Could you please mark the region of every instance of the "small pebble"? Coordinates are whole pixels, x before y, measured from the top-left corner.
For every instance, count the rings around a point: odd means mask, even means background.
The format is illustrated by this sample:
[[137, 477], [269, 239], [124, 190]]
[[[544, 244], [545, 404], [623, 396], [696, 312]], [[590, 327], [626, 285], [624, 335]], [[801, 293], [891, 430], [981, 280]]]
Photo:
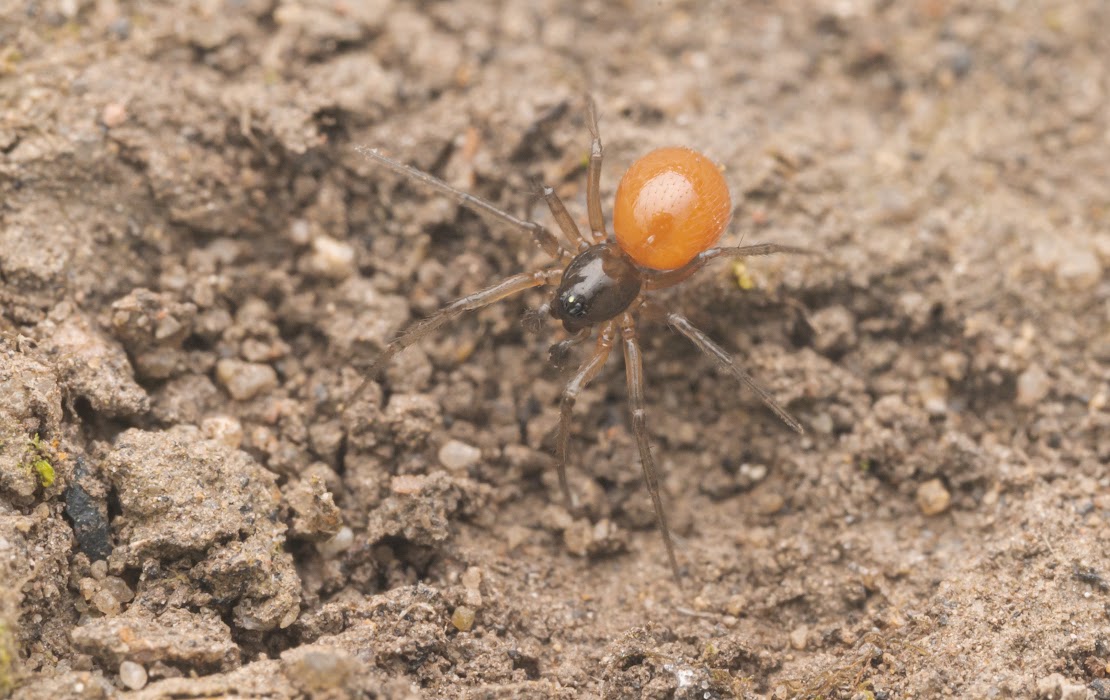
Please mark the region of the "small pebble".
[[457, 440], [449, 440], [438, 450], [438, 458], [441, 464], [447, 469], [455, 472], [464, 471], [475, 465], [481, 459], [481, 452], [478, 448]]
[[91, 601], [92, 598], [98, 590], [97, 584], [96, 580], [90, 577], [83, 577], [78, 583], [78, 590], [86, 601]]
[[812, 417], [809, 421], [809, 425], [815, 432], [828, 435], [832, 433], [835, 427], [832, 417], [827, 413], [822, 412]]
[[326, 558], [334, 558], [351, 547], [354, 540], [353, 530], [347, 526], [343, 526], [333, 537], [317, 545], [317, 550]]
[[624, 533], [611, 521], [603, 518], [593, 525], [585, 518], [570, 523], [564, 531], [564, 541], [568, 551], [572, 554], [579, 556], [602, 556], [617, 553], [623, 551], [627, 548], [627, 539]]
[[1102, 278], [1102, 268], [1099, 260], [1093, 249], [1074, 246], [1068, 246], [1061, 254], [1058, 259], [1055, 272], [1058, 285], [1062, 288], [1080, 290], [1090, 289], [1097, 285]]
[[109, 591], [102, 589], [94, 594], [90, 602], [103, 614], [107, 616], [111, 616], [119, 614], [121, 610], [121, 603]]
[[98, 560], [93, 562], [90, 568], [91, 575], [94, 579], [103, 580], [107, 574], [108, 564], [106, 560]]
[[918, 506], [922, 513], [928, 516], [938, 515], [948, 509], [951, 499], [950, 493], [939, 479], [933, 479], [921, 484], [918, 488], [916, 498]]
[[120, 102], [113, 102], [108, 104], [103, 108], [101, 116], [102, 123], [109, 129], [119, 127], [127, 121], [128, 115], [126, 105]]
[[290, 225], [289, 236], [292, 242], [297, 245], [304, 245], [308, 243], [311, 237], [311, 224], [305, 219], [298, 218], [293, 220]]
[[147, 683], [148, 677], [146, 669], [140, 664], [129, 660], [125, 660], [120, 663], [119, 672], [120, 681], [129, 689], [134, 690], [141, 690]]
[[391, 491], [399, 495], [412, 495], [417, 494], [424, 490], [427, 480], [425, 476], [413, 474], [402, 474], [393, 477], [391, 481]]
[[786, 503], [784, 497], [775, 491], [758, 494], [755, 500], [755, 509], [759, 514], [766, 515], [772, 515], [778, 513], [785, 507]]
[[206, 438], [214, 440], [234, 449], [238, 449], [242, 443], [243, 435], [243, 427], [239, 420], [230, 416], [219, 415], [206, 418], [201, 422], [201, 429]]
[[809, 630], [806, 625], [800, 625], [790, 632], [789, 638], [792, 648], [800, 651], [806, 649], [808, 642]]
[[594, 539], [593, 534], [593, 529], [590, 523], [584, 519], [580, 519], [572, 522], [564, 529], [564, 545], [569, 553], [576, 556], [586, 556]]
[[968, 364], [968, 358], [962, 353], [954, 351], [946, 351], [941, 354], [938, 362], [939, 366], [947, 378], [954, 381], [961, 381], [965, 377]]
[[1047, 396], [1050, 388], [1050, 379], [1046, 372], [1038, 365], [1033, 364], [1018, 377], [1017, 382], [1016, 400], [1019, 405], [1026, 406], [1033, 406]]
[[222, 359], [217, 363], [216, 374], [219, 381], [225, 388], [233, 399], [241, 401], [250, 399], [274, 389], [277, 385], [277, 376], [275, 371], [270, 365], [255, 363], [250, 363], [232, 359]]
[[468, 607], [476, 608], [480, 608], [483, 603], [482, 595], [478, 589], [467, 589], [464, 597], [464, 601]]
[[738, 470], [738, 476], [744, 479], [749, 483], [757, 483], [765, 479], [768, 473], [768, 469], [765, 465], [759, 464], [742, 463]]
[[182, 333], [184, 326], [181, 321], [172, 315], [167, 315], [158, 321], [154, 329], [154, 338], [158, 341], [165, 341]]
[[469, 589], [476, 589], [480, 586], [482, 578], [481, 568], [472, 566], [467, 569], [460, 577], [464, 588]]
[[726, 612], [731, 616], [738, 617], [746, 610], [745, 599], [741, 596], [735, 595], [728, 600], [725, 607]]
[[469, 607], [463, 606], [459, 606], [453, 611], [451, 619], [452, 623], [459, 632], [468, 632], [473, 626], [475, 619], [475, 611]]
[[929, 414], [936, 416], [943, 415], [947, 412], [948, 400], [948, 383], [944, 378], [935, 376], [923, 378], [918, 382], [918, 392], [924, 408]]
[[308, 261], [312, 271], [329, 278], [340, 280], [351, 276], [355, 271], [355, 252], [352, 246], [346, 242], [335, 239], [325, 235], [319, 235], [313, 241], [313, 252]]
[[467, 607], [474, 608], [480, 608], [482, 604], [482, 599], [480, 588], [482, 577], [481, 569], [477, 567], [470, 567], [461, 575], [461, 581], [465, 591], [465, 600]]
[[825, 355], [838, 355], [854, 348], [858, 342], [858, 337], [856, 331], [856, 318], [845, 306], [837, 305], [816, 311], [809, 319], [810, 324], [815, 331], [814, 346], [817, 351]]
[[108, 576], [100, 583], [101, 589], [109, 593], [117, 600], [122, 603], [126, 603], [131, 602], [134, 598], [134, 594], [126, 582], [121, 578], [114, 576]]

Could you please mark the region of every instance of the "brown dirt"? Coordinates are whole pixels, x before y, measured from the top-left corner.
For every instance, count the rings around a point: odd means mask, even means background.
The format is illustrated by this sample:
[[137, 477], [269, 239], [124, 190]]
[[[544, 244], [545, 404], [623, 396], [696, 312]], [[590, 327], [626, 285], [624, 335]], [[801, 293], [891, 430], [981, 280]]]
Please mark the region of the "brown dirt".
[[[168, 4], [62, 0], [0, 4], [0, 693], [22, 698], [319, 697], [323, 698], [1110, 697], [1110, 278], [1110, 6], [1100, 2], [700, 3], [454, 3], [259, 1]], [[561, 373], [545, 361], [558, 329], [527, 335], [518, 321], [539, 292], [477, 313], [405, 353], [351, 406], [362, 368], [407, 321], [542, 259], [528, 241], [371, 166], [353, 146], [374, 145], [519, 213], [527, 212], [535, 179], [555, 185], [578, 217], [584, 213], [585, 93], [601, 107], [606, 201], [626, 164], [656, 145], [688, 144], [722, 162], [738, 206], [727, 242], [770, 240], [819, 248], [827, 257], [750, 259], [742, 270], [721, 262], [669, 297], [730, 351], [810, 428], [800, 440], [690, 346], [657, 325], [645, 325], [650, 424], [686, 574], [680, 585], [670, 578], [626, 423], [622, 363], [615, 359], [577, 405], [572, 482], [586, 509], [575, 517], [562, 508], [551, 461]]]

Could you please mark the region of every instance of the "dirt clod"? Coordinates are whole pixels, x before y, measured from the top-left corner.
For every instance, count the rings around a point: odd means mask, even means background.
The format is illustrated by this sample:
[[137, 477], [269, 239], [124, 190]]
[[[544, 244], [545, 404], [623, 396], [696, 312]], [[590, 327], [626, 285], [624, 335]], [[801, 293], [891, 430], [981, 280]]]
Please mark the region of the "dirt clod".
[[197, 614], [178, 609], [170, 609], [156, 615], [136, 605], [123, 614], [91, 620], [73, 630], [73, 643], [80, 650], [91, 655], [106, 666], [113, 668], [128, 660], [148, 666], [160, 662], [184, 668], [198, 668], [208, 672], [228, 669], [238, 665], [238, 649], [231, 639], [229, 628], [214, 614]]
[[293, 512], [290, 534], [295, 537], [319, 541], [328, 539], [337, 534], [343, 524], [341, 512], [335, 504], [332, 494], [328, 492], [322, 480], [314, 475], [306, 479], [299, 480], [284, 490], [284, 497]]
[[127, 545], [126, 557], [135, 561], [144, 556], [170, 558], [187, 553], [203, 553], [221, 542], [260, 531], [269, 535], [282, 532], [270, 519], [278, 505], [274, 475], [260, 468], [246, 453], [230, 449], [222, 443], [204, 439], [196, 428], [181, 426], [165, 432], [131, 429], [122, 433], [105, 459], [102, 468], [119, 497], [122, 519], [117, 522], [117, 541]]

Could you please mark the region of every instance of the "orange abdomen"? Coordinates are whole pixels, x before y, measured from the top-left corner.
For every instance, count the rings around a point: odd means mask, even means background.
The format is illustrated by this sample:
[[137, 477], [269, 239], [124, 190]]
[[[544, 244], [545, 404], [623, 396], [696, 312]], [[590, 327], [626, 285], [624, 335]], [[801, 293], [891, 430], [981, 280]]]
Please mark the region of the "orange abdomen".
[[614, 210], [613, 226], [618, 244], [638, 265], [659, 270], [676, 269], [691, 261], [697, 254], [715, 245], [722, 234], [731, 216], [731, 201], [727, 185], [716, 164], [701, 154], [686, 148], [672, 147], [655, 150], [636, 161], [626, 172], [618, 185]]

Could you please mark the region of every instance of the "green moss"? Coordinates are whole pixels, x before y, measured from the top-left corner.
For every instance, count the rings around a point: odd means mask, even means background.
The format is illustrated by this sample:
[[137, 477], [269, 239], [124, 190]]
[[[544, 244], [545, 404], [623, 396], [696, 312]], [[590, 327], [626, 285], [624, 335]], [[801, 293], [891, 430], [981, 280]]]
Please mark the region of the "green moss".
[[52, 463], [47, 455], [47, 446], [42, 443], [39, 434], [36, 433], [29, 442], [30, 453], [29, 458], [30, 468], [35, 471], [38, 476], [40, 485], [44, 488], [48, 488], [55, 483], [56, 473]]
[[32, 467], [38, 474], [40, 484], [45, 488], [52, 486], [55, 480], [55, 472], [53, 467], [49, 461], [43, 458], [35, 460], [32, 464]]

